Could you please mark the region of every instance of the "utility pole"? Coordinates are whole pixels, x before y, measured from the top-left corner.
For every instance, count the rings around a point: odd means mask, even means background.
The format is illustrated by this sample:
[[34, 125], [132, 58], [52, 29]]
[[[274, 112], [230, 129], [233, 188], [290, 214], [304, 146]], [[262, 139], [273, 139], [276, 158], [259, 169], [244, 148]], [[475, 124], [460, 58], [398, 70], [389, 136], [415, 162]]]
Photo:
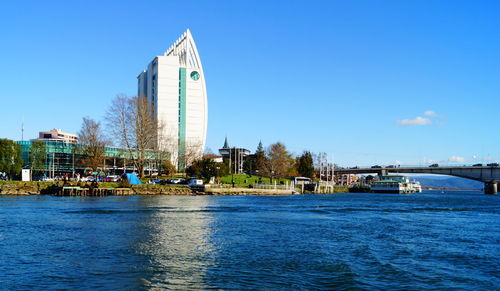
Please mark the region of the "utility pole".
[[327, 159], [326, 170], [326, 177], [327, 185], [329, 185], [329, 164]]
[[332, 153], [332, 173], [333, 183], [335, 186], [335, 165], [334, 160], [334, 156]]
[[55, 176], [55, 152], [53, 152], [52, 155], [52, 178], [56, 177]]
[[232, 168], [231, 157], [231, 153], [232, 149], [230, 147], [229, 150], [229, 169], [231, 174], [232, 172]]

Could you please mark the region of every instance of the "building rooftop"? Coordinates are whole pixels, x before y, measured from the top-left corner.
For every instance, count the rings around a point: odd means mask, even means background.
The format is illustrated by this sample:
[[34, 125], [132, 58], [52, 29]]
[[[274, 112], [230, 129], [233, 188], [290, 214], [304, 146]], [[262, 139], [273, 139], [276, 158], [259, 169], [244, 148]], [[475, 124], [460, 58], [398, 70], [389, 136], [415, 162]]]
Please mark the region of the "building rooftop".
[[55, 141], [73, 143], [77, 143], [78, 141], [78, 135], [70, 133], [66, 133], [64, 132], [60, 129], [52, 129], [54, 130], [47, 131], [43, 131], [39, 132], [39, 135], [38, 140], [51, 141]]

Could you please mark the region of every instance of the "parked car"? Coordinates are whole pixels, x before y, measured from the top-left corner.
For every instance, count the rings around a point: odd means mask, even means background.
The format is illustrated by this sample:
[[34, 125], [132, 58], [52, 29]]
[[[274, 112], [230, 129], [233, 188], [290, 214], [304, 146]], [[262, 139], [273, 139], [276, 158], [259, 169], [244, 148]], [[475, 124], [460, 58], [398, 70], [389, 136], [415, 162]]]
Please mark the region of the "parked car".
[[181, 184], [181, 183], [183, 179], [170, 179], [166, 181], [168, 182], [166, 183], [171, 184]]
[[203, 186], [203, 180], [201, 179], [189, 179], [188, 182], [188, 186], [191, 187], [196, 187]]
[[480, 163], [476, 164], [474, 164], [473, 167], [480, 167], [484, 166]]
[[110, 175], [106, 177], [110, 179], [110, 182], [119, 182], [121, 179], [122, 178], [118, 175]]
[[395, 168], [395, 165], [389, 165], [387, 166], [385, 167], [387, 168]]
[[82, 177], [81, 176], [80, 181], [85, 182], [92, 182], [96, 180], [96, 178], [92, 176], [88, 176], [86, 177]]
[[375, 165], [370, 168], [383, 168], [379, 165]]
[[487, 166], [492, 167], [499, 167], [500, 166], [499, 163], [490, 163], [488, 164], [487, 165]]
[[437, 164], [432, 164], [428, 167], [439, 167], [439, 165]]
[[161, 184], [161, 180], [156, 178], [152, 179], [150, 179], [148, 183], [153, 184]]

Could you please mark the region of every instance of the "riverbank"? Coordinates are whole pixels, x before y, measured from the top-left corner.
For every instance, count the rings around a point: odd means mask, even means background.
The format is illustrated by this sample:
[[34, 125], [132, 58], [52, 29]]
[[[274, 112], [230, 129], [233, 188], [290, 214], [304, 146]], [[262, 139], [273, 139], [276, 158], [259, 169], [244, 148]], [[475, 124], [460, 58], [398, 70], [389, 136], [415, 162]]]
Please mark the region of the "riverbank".
[[[182, 185], [161, 185], [155, 184], [133, 185], [122, 189], [118, 183], [99, 183], [99, 188], [92, 188], [90, 183], [80, 183], [72, 182], [65, 184], [61, 181], [57, 182], [17, 181], [0, 181], [0, 195], [49, 195], [72, 196], [103, 196], [118, 195], [122, 196], [133, 195], [285, 195], [300, 194], [300, 192], [289, 189], [272, 189], [259, 189], [244, 187], [208, 187], [192, 188]], [[347, 192], [347, 188], [335, 188], [334, 193], [342, 193]], [[70, 188], [77, 188], [77, 190]]]

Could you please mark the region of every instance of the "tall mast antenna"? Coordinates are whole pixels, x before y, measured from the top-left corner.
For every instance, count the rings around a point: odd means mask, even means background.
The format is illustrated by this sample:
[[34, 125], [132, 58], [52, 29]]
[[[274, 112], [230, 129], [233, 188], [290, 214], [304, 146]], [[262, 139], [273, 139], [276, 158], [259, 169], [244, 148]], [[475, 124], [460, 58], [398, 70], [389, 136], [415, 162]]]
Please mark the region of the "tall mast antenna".
[[24, 116], [22, 117], [21, 132], [22, 134], [21, 141], [24, 141]]

